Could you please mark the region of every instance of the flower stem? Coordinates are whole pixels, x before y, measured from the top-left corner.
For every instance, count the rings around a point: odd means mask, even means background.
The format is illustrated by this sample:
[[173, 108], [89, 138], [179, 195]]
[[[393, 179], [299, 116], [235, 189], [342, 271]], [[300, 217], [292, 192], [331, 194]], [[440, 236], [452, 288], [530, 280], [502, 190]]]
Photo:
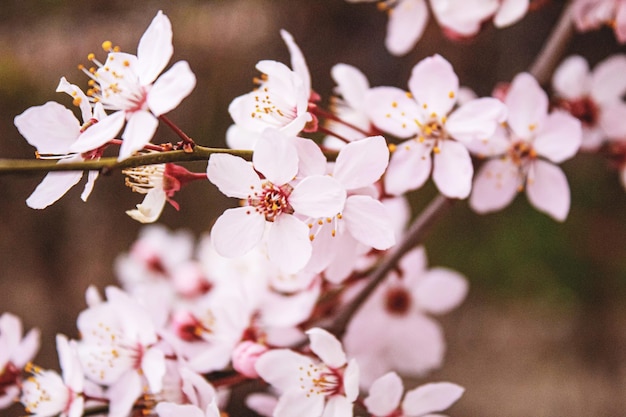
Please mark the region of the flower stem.
[[183, 141], [183, 145], [195, 146], [195, 142], [175, 124], [168, 118], [164, 115], [160, 115], [158, 118], [174, 131], [182, 140]]

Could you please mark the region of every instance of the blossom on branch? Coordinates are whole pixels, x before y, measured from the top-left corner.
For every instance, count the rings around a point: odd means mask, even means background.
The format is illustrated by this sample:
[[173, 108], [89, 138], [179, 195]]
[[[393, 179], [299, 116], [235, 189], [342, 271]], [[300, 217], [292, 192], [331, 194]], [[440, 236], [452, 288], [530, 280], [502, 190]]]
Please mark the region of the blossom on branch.
[[580, 31], [596, 30], [605, 25], [613, 28], [617, 40], [621, 43], [626, 43], [626, 0], [574, 0], [573, 5], [573, 18], [577, 28]]

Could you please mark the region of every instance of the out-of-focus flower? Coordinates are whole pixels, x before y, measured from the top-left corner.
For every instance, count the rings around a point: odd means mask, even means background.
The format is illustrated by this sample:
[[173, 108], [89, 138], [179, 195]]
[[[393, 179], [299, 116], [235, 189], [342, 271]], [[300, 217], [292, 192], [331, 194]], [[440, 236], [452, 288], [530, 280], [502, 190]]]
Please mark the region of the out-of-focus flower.
[[287, 349], [279, 349], [271, 350], [261, 356], [256, 363], [256, 370], [262, 378], [280, 391], [281, 395], [274, 411], [274, 417], [289, 417], [352, 416], [352, 404], [358, 396], [359, 367], [354, 359], [348, 362], [340, 342], [331, 334], [321, 328], [313, 328], [306, 332], [309, 337], [311, 350], [319, 359], [314, 359]]
[[[127, 158], [150, 142], [158, 125], [158, 117], [176, 108], [185, 97], [189, 95], [195, 86], [196, 80], [186, 61], [178, 61], [166, 72], [159, 76], [169, 61], [173, 53], [171, 24], [166, 15], [159, 11], [139, 41], [137, 55], [119, 52], [108, 41], [103, 43], [103, 49], [109, 51], [106, 62], [102, 64], [91, 53], [89, 58], [97, 66], [92, 69], [83, 71], [92, 79], [92, 86], [88, 93], [94, 103], [101, 103], [105, 109], [114, 111], [102, 124], [101, 130], [118, 133], [126, 123], [126, 127], [122, 137], [123, 141], [119, 154], [119, 160]], [[110, 135], [104, 135], [99, 131], [89, 131], [84, 134], [82, 140], [76, 142], [69, 147], [71, 152], [83, 152], [100, 147], [111, 139]]]
[[575, 0], [573, 4], [573, 15], [574, 21], [578, 30], [583, 31], [595, 30], [605, 25], [613, 27], [617, 39], [621, 44], [626, 42], [626, 0]]
[[472, 161], [465, 145], [473, 140], [489, 138], [495, 132], [497, 125], [506, 118], [506, 108], [499, 100], [492, 98], [483, 98], [472, 100], [453, 110], [457, 100], [459, 81], [450, 63], [440, 56], [436, 55], [420, 61], [413, 69], [409, 83], [410, 94], [395, 87], [377, 87], [370, 90], [366, 96], [369, 115], [377, 127], [398, 137], [411, 139], [398, 145], [393, 154], [384, 179], [386, 192], [396, 195], [421, 187], [429, 177], [432, 168], [434, 181], [441, 193], [450, 198], [465, 198], [470, 194], [473, 171]]
[[529, 200], [534, 207], [559, 221], [564, 221], [569, 211], [570, 203], [569, 185], [563, 171], [556, 165], [574, 156], [579, 149], [582, 139], [582, 130], [580, 121], [563, 111], [548, 112], [548, 97], [531, 74], [523, 73], [515, 77], [505, 99], [509, 114], [507, 122], [508, 129], [502, 128], [499, 133], [488, 141], [477, 141], [468, 145], [474, 154], [485, 157], [492, 157], [481, 168], [476, 178], [469, 205], [480, 214], [500, 210], [511, 202], [518, 192], [525, 190]]

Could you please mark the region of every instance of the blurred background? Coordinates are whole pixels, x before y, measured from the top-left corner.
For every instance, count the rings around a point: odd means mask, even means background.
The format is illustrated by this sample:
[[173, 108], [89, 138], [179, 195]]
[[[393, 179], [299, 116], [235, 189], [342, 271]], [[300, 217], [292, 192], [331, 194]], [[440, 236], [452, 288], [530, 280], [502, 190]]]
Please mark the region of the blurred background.
[[[465, 304], [442, 320], [449, 346], [444, 367], [421, 381], [450, 380], [468, 388], [461, 401], [448, 412], [453, 416], [523, 417], [528, 416], [611, 417], [626, 415], [626, 220], [626, 194], [616, 175], [599, 156], [581, 155], [563, 165], [571, 185], [572, 207], [568, 220], [562, 225], [533, 210], [523, 195], [501, 213], [477, 216], [462, 201], [436, 226], [426, 244], [431, 264], [454, 268], [468, 276], [472, 290]], [[226, 108], [234, 97], [252, 90], [256, 61], [272, 58], [289, 64], [289, 55], [278, 33], [281, 27], [291, 32], [304, 52], [312, 74], [313, 86], [327, 104], [333, 87], [329, 69], [339, 61], [357, 66], [367, 75], [372, 86], [389, 85], [405, 88], [412, 68], [420, 59], [438, 52], [452, 63], [462, 84], [488, 95], [495, 84], [529, 68], [564, 4], [555, 0], [510, 28], [497, 30], [488, 25], [475, 39], [458, 43], [444, 38], [433, 18], [417, 47], [404, 58], [391, 57], [384, 48], [386, 17], [372, 4], [350, 4], [342, 0], [317, 0], [111, 1], [5, 0], [0, 7], [0, 158], [31, 158], [34, 151], [15, 129], [12, 118], [27, 108], [54, 99], [70, 107], [69, 97], [54, 91], [61, 76], [83, 87], [87, 79], [77, 68], [91, 51], [104, 60], [100, 44], [106, 39], [134, 54], [138, 40], [160, 8], [171, 18], [174, 32], [174, 61], [187, 59], [198, 79], [196, 90], [169, 117], [201, 145], [223, 146], [225, 132], [231, 121]], [[80, 201], [80, 185], [54, 205], [40, 212], [28, 208], [24, 202], [44, 175], [0, 176], [0, 312], [12, 312], [22, 318], [26, 328], [39, 327], [43, 332], [39, 366], [58, 368], [53, 335], [60, 332], [76, 338], [75, 316], [85, 307], [84, 291], [91, 283], [100, 288], [117, 282], [112, 267], [116, 255], [129, 249], [141, 226], [124, 214], [143, 199], [123, 185], [123, 176], [116, 172], [99, 180], [87, 204]], [[182, 210], [166, 207], [160, 221], [171, 229], [189, 229], [197, 236], [209, 230], [218, 212], [229, 203], [211, 184], [193, 183], [176, 196]], [[622, 51], [609, 29], [577, 35], [567, 52], [584, 54], [592, 65], [612, 53]], [[412, 196], [416, 214], [436, 193], [430, 185]], [[169, 130], [159, 128], [155, 142], [177, 140]], [[191, 163], [187, 168], [203, 172], [207, 163]]]

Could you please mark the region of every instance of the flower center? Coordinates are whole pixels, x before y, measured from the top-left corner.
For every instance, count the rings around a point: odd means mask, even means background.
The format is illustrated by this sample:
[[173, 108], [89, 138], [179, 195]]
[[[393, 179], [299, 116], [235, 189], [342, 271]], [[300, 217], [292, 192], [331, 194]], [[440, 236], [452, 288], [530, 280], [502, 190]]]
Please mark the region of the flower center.
[[285, 94], [279, 94], [284, 91], [284, 86], [280, 85], [271, 78], [265, 74], [261, 74], [261, 78], [255, 78], [254, 80], [258, 85], [254, 95], [255, 104], [254, 110], [251, 114], [251, 118], [261, 120], [266, 123], [280, 127], [286, 125], [297, 117], [297, 110], [295, 105], [286, 98], [293, 92], [285, 91]]
[[288, 197], [292, 191], [292, 187], [288, 185], [284, 185], [281, 187], [275, 185], [268, 181], [266, 181], [262, 186], [261, 192], [256, 192], [248, 197], [248, 204], [256, 209], [254, 210], [263, 215], [268, 222], [274, 222], [277, 216], [283, 213], [291, 214], [295, 211], [290, 205], [288, 201]]
[[8, 362], [0, 374], [0, 396], [4, 395], [9, 387], [13, 386], [17, 383], [20, 376], [20, 370], [12, 362]]
[[408, 312], [410, 308], [412, 303], [412, 299], [410, 294], [405, 288], [396, 286], [396, 287], [391, 288], [387, 291], [385, 299], [385, 309], [391, 314], [400, 316], [404, 315]]
[[528, 142], [524, 141], [518, 141], [513, 144], [509, 149], [508, 154], [512, 161], [515, 165], [520, 167], [528, 161], [536, 158], [537, 154], [533, 147]]
[[301, 383], [300, 388], [307, 392], [307, 397], [314, 395], [319, 395], [330, 396], [340, 394], [342, 393], [343, 378], [339, 370], [330, 368], [323, 364], [316, 365], [312, 363], [307, 367], [299, 367], [300, 377], [299, 379]]
[[590, 97], [585, 97], [577, 100], [562, 100], [558, 102], [558, 106], [564, 109], [580, 120], [583, 125], [589, 127], [597, 125], [599, 117], [599, 110], [597, 105]]

